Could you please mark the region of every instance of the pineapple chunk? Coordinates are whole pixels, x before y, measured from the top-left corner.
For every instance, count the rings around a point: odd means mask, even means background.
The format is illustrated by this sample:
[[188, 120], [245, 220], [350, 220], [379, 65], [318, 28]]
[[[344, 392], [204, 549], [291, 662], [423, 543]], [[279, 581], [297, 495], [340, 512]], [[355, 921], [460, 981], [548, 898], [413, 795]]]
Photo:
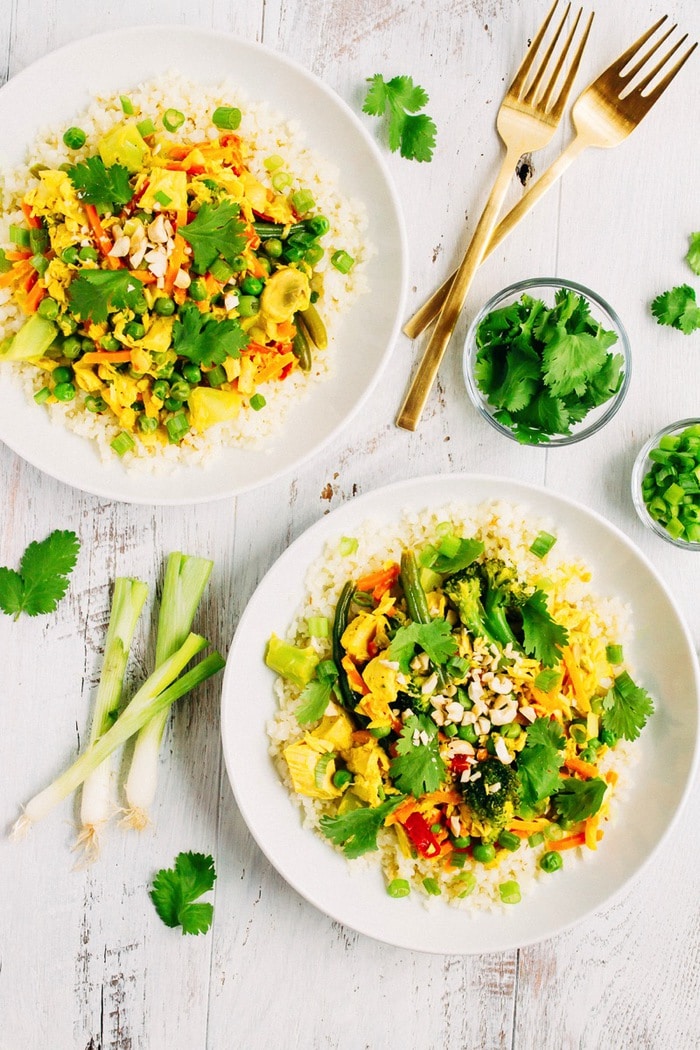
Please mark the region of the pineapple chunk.
[[236, 417], [240, 409], [242, 401], [240, 394], [235, 391], [228, 391], [204, 387], [196, 387], [191, 390], [189, 397], [190, 415], [190, 424], [192, 429], [202, 431], [214, 425]]

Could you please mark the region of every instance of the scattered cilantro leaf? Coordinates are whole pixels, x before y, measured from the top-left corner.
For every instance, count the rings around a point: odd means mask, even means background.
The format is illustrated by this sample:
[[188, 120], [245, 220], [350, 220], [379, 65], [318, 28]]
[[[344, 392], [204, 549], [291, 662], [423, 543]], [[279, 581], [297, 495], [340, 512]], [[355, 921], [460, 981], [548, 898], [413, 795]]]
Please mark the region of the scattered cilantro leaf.
[[648, 718], [654, 711], [654, 703], [647, 691], [635, 684], [627, 671], [615, 677], [613, 686], [604, 697], [602, 722], [605, 729], [617, 739], [622, 738], [631, 741], [637, 739]]
[[547, 609], [547, 599], [543, 591], [537, 589], [523, 604], [520, 609], [523, 622], [524, 647], [526, 652], [540, 661], [546, 668], [559, 663], [561, 656], [561, 648], [567, 644], [568, 634], [566, 628], [555, 621]]
[[68, 290], [68, 297], [72, 311], [83, 320], [90, 319], [95, 325], [107, 321], [110, 310], [120, 310], [134, 307], [143, 296], [144, 284], [125, 269], [113, 270], [94, 270], [81, 270], [71, 281]]
[[223, 200], [216, 204], [203, 203], [192, 222], [179, 228], [179, 232], [192, 247], [194, 254], [194, 266], [197, 271], [203, 273], [207, 271], [217, 258], [222, 257], [229, 263], [246, 248], [246, 224], [239, 219], [240, 210], [238, 205], [228, 200]]
[[455, 554], [450, 556], [439, 553], [430, 567], [439, 574], [455, 573], [473, 563], [484, 551], [484, 545], [481, 541], [471, 538], [459, 538], [459, 545]]
[[181, 926], [183, 935], [205, 933], [211, 927], [213, 907], [210, 903], [195, 903], [199, 897], [213, 888], [216, 877], [213, 857], [199, 853], [183, 852], [176, 857], [173, 869], [160, 869], [154, 878], [150, 896], [161, 919], [169, 927]]
[[31, 616], [53, 612], [68, 588], [68, 578], [75, 565], [80, 545], [74, 532], [63, 530], [55, 530], [44, 541], [34, 541], [28, 545], [21, 559], [19, 572], [5, 567], [0, 568], [0, 610], [17, 619], [22, 611]]
[[690, 234], [689, 239], [689, 247], [685, 258], [692, 271], [697, 275], [700, 275], [700, 232], [695, 232]]
[[242, 349], [248, 344], [249, 338], [236, 318], [227, 318], [219, 320], [210, 314], [203, 314], [194, 303], [188, 303], [181, 308], [178, 320], [173, 324], [173, 347], [178, 354], [188, 358], [196, 364], [210, 367], [222, 363], [227, 357], [238, 358]]
[[130, 184], [128, 169], [118, 164], [107, 167], [99, 156], [92, 156], [68, 169], [67, 173], [80, 199], [85, 202], [94, 205], [100, 213], [117, 211], [133, 198], [133, 190]]
[[517, 760], [517, 770], [520, 781], [522, 802], [528, 807], [533, 807], [557, 791], [560, 785], [559, 771], [564, 761], [562, 750], [565, 745], [565, 739], [561, 731], [561, 727], [556, 720], [538, 717], [527, 730], [526, 743]]
[[366, 79], [369, 85], [363, 105], [363, 112], [376, 117], [388, 116], [387, 134], [389, 147], [392, 152], [399, 151], [402, 157], [422, 162], [431, 161], [435, 146], [437, 130], [433, 119], [425, 113], [418, 113], [429, 101], [429, 96], [423, 87], [414, 84], [412, 78], [407, 76], [397, 76], [387, 81], [380, 73]]
[[623, 379], [623, 357], [609, 352], [617, 340], [616, 332], [606, 330], [593, 317], [588, 299], [571, 289], [560, 288], [555, 292], [554, 305], [550, 308], [541, 300], [525, 294], [516, 302], [490, 312], [480, 323], [476, 336], [476, 351], [473, 374], [476, 385], [494, 412], [494, 418], [513, 433], [521, 443], [537, 444], [554, 435], [569, 435], [573, 425], [583, 420], [590, 411], [611, 398], [618, 391]]
[[404, 795], [396, 795], [376, 807], [362, 807], [334, 817], [326, 815], [321, 817], [319, 825], [324, 835], [341, 848], [348, 859], [355, 859], [363, 854], [378, 849], [377, 835], [388, 815], [404, 801]]
[[392, 759], [390, 766], [392, 781], [401, 792], [411, 794], [417, 799], [423, 794], [437, 790], [445, 778], [446, 768], [440, 754], [437, 727], [428, 715], [414, 715], [407, 717], [396, 745], [396, 757]]
[[688, 334], [700, 328], [700, 308], [697, 304], [695, 290], [687, 284], [683, 284], [658, 295], [651, 303], [651, 311], [659, 324], [668, 325]]
[[457, 652], [457, 644], [452, 635], [450, 625], [443, 619], [436, 619], [427, 624], [411, 623], [398, 629], [390, 644], [388, 651], [389, 659], [398, 661], [403, 672], [408, 674], [410, 662], [415, 653], [416, 646], [420, 646], [435, 665], [443, 664]]
[[561, 785], [558, 791], [552, 797], [552, 804], [561, 818], [572, 823], [577, 823], [594, 815], [600, 809], [607, 786], [606, 782], [600, 776], [583, 781], [570, 777], [560, 781]]
[[301, 725], [312, 723], [321, 719], [330, 701], [333, 685], [329, 679], [321, 680], [315, 679], [307, 684], [300, 695], [299, 702], [295, 710], [296, 721]]

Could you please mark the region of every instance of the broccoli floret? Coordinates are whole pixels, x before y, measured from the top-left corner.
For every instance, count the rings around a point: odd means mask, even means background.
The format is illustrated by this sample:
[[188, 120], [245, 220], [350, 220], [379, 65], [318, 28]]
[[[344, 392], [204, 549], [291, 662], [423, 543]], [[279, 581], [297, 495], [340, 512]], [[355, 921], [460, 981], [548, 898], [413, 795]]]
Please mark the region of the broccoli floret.
[[460, 785], [466, 802], [474, 817], [484, 829], [482, 836], [483, 842], [493, 842], [503, 829], [509, 825], [515, 815], [519, 802], [519, 782], [517, 773], [512, 766], [502, 764], [498, 758], [488, 758], [478, 763], [476, 768], [482, 775], [476, 780], [472, 780]]
[[488, 627], [486, 621], [486, 614], [482, 600], [482, 582], [480, 577], [476, 572], [474, 566], [469, 566], [448, 578], [444, 585], [445, 593], [457, 610], [462, 624], [473, 638], [480, 637], [491, 643], [498, 641]]
[[514, 567], [496, 558], [491, 558], [479, 566], [483, 582], [483, 601], [486, 623], [492, 635], [505, 647], [509, 642], [516, 647], [520, 647], [520, 643], [513, 632], [508, 616], [526, 602], [532, 593], [532, 589], [519, 581]]
[[400, 690], [391, 706], [399, 711], [410, 710], [414, 712], [425, 714], [432, 714], [433, 707], [428, 696], [421, 693], [420, 689], [412, 683], [408, 682], [405, 690]]

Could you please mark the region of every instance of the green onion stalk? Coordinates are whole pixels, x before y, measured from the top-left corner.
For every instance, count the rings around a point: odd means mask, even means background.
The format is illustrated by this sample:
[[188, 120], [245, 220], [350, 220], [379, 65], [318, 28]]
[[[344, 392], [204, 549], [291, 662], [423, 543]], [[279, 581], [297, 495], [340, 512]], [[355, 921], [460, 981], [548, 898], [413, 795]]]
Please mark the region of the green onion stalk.
[[[125, 672], [135, 629], [148, 593], [147, 585], [138, 579], [119, 577], [115, 580], [109, 623], [106, 636], [103, 663], [95, 700], [89, 742], [93, 746], [115, 722], [121, 708]], [[95, 859], [99, 852], [99, 834], [111, 816], [110, 785], [112, 770], [109, 762], [103, 762], [87, 777], [83, 785], [80, 812], [80, 828], [75, 848], [84, 849], [87, 861]]]
[[213, 652], [185, 673], [181, 673], [192, 658], [209, 644], [202, 636], [191, 633], [176, 652], [149, 676], [110, 728], [84, 751], [72, 765], [48, 787], [35, 796], [27, 805], [12, 829], [12, 838], [20, 837], [84, 782], [86, 778], [118, 748], [138, 732], [152, 718], [168, 710], [175, 701], [224, 667], [225, 662], [218, 652]]
[[[213, 567], [213, 562], [204, 558], [172, 552], [167, 561], [157, 629], [155, 662], [156, 669], [166, 662], [179, 647], [190, 631], [198, 607]], [[163, 708], [144, 724], [136, 739], [125, 787], [127, 807], [123, 822], [125, 826], [141, 830], [150, 823], [149, 814], [156, 792], [161, 744], [169, 713], [169, 708]]]

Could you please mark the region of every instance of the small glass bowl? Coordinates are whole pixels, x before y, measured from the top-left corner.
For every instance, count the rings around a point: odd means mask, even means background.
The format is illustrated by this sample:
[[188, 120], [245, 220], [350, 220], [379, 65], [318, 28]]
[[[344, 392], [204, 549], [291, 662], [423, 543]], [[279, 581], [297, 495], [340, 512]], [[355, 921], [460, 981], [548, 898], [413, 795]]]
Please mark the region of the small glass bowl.
[[[573, 281], [555, 278], [531, 278], [511, 284], [490, 298], [474, 318], [467, 334], [463, 356], [463, 375], [471, 401], [481, 414], [498, 432], [521, 444], [544, 448], [570, 445], [596, 433], [615, 415], [624, 400], [629, 386], [631, 369], [631, 352], [628, 336], [618, 314], [596, 293]], [[571, 290], [588, 300], [592, 318], [602, 324], [604, 329], [617, 333], [617, 342], [610, 347], [610, 353], [621, 353], [623, 378], [618, 391], [606, 402], [590, 411], [579, 423], [573, 425], [570, 434], [547, 436], [536, 442], [521, 441], [508, 426], [493, 417], [498, 409], [491, 405], [479, 388], [474, 377], [474, 368], [477, 354], [476, 333], [486, 315], [519, 300], [523, 294], [543, 300], [549, 308], [554, 304], [554, 292], [560, 289]]]
[[[640, 449], [632, 469], [631, 487], [634, 506], [641, 521], [654, 533], [668, 542], [681, 549], [700, 552], [700, 541], [693, 541], [674, 536], [658, 521], [651, 515], [646, 505], [642, 492], [642, 482], [649, 471], [654, 465], [654, 461], [650, 456], [653, 450], [657, 449], [664, 438], [678, 435], [687, 428], [693, 426], [700, 428], [700, 418], [689, 418], [674, 422], [662, 428], [651, 436]], [[700, 493], [696, 493], [694, 503], [700, 511]]]

